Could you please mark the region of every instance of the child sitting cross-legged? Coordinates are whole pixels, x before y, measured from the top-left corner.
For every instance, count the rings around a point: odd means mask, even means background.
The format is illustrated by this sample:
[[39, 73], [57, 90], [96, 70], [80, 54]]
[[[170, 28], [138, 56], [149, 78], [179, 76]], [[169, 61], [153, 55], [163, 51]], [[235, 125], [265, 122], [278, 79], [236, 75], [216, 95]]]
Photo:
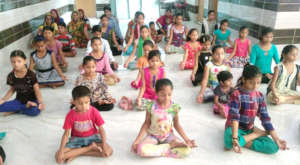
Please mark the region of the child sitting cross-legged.
[[222, 117], [227, 118], [228, 114], [229, 108], [228, 104], [230, 95], [231, 94], [233, 90], [232, 83], [233, 76], [230, 72], [226, 71], [221, 71], [217, 76], [218, 82], [219, 80], [219, 84], [214, 90], [214, 103], [213, 110], [215, 114], [220, 114]]
[[79, 156], [88, 156], [103, 157], [107, 157], [111, 156], [113, 151], [111, 147], [107, 144], [105, 131], [103, 127], [104, 122], [100, 114], [97, 109], [90, 105], [90, 91], [87, 87], [83, 86], [76, 86], [72, 91], [72, 96], [74, 105], [75, 103], [75, 108], [71, 109], [65, 118], [65, 122], [63, 127], [65, 131], [62, 137], [61, 143], [60, 147], [55, 156], [57, 163], [61, 164], [65, 162], [69, 162]]

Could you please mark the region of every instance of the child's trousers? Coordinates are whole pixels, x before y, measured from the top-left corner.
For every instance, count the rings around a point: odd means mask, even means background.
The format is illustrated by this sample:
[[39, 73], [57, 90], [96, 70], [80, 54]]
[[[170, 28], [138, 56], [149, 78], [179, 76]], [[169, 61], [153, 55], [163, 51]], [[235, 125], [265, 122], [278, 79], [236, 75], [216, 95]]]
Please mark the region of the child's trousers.
[[[30, 116], [36, 116], [40, 114], [40, 109], [39, 111], [38, 106], [26, 108], [26, 104], [22, 104], [19, 100], [15, 99], [16, 100], [8, 101], [6, 102], [1, 105], [0, 106], [0, 112], [11, 112], [24, 114]], [[35, 102], [37, 103], [38, 102], [34, 101]]]
[[[275, 154], [279, 149], [279, 148], [275, 142], [270, 138], [267, 136], [262, 136], [253, 140], [250, 149], [255, 151], [267, 154]], [[225, 147], [228, 149], [232, 149], [232, 127], [228, 127], [225, 131], [224, 135], [224, 139]], [[253, 130], [244, 130], [238, 129], [238, 137], [240, 146], [243, 147], [246, 145], [246, 142], [243, 136], [247, 135], [253, 132]]]

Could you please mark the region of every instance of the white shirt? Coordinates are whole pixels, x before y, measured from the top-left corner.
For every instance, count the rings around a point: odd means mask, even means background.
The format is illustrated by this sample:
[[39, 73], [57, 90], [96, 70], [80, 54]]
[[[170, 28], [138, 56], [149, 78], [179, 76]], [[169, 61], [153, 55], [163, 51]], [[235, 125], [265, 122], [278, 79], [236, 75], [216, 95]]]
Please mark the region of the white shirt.
[[[115, 60], [114, 56], [112, 54], [112, 50], [111, 52], [110, 46], [107, 40], [102, 38], [101, 37], [102, 47], [102, 51], [109, 57], [109, 61], [112, 62], [116, 61]], [[89, 41], [87, 47], [86, 51], [86, 55], [88, 55], [92, 52], [91, 41]]]

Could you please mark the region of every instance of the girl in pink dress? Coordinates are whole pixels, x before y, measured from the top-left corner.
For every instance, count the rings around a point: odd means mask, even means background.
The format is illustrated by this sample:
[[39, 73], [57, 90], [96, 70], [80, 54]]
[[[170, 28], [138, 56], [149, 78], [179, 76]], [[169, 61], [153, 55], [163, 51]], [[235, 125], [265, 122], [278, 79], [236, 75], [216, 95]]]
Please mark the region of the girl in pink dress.
[[144, 110], [146, 109], [146, 105], [149, 100], [153, 100], [156, 99], [155, 86], [157, 80], [165, 78], [165, 74], [164, 70], [161, 66], [160, 53], [158, 50], [153, 50], [149, 52], [148, 59], [149, 67], [145, 68], [143, 72], [142, 73], [142, 77], [143, 85], [139, 92], [137, 100], [137, 109], [140, 110]]
[[184, 55], [183, 60], [180, 64], [180, 69], [184, 70], [185, 69], [193, 69], [194, 67], [195, 61], [195, 57], [198, 52], [200, 52], [201, 48], [201, 46], [199, 42], [198, 41], [199, 36], [198, 33], [197, 29], [193, 28], [188, 33], [187, 37], [187, 41], [185, 45], [184, 46], [185, 51]]
[[247, 38], [249, 31], [247, 27], [245, 26], [244, 26], [240, 28], [239, 34], [239, 38], [235, 40], [234, 47], [233, 51], [229, 58], [229, 65], [230, 63], [231, 67], [238, 68], [243, 68], [245, 64], [247, 64], [249, 61], [249, 56], [251, 49], [251, 41]]

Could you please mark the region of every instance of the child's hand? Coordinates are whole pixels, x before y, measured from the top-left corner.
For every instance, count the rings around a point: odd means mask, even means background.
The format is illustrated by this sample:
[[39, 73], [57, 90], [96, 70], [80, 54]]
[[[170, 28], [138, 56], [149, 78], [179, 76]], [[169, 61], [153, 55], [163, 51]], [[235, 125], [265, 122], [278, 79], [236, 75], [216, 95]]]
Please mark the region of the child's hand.
[[188, 147], [193, 148], [197, 147], [197, 146], [194, 140], [187, 140], [186, 143], [188, 146]]
[[137, 153], [137, 148], [139, 143], [136, 141], [132, 144], [131, 151], [131, 152], [136, 153]]
[[128, 62], [125, 62], [124, 67], [125, 68], [129, 67], [128, 66]]
[[288, 149], [286, 141], [280, 139], [276, 139], [278, 140], [275, 140], [276, 144], [278, 145], [279, 149], [284, 150], [288, 150], [289, 148]]
[[79, 65], [79, 70], [82, 71], [83, 70], [83, 66], [81, 65]]
[[121, 51], [122, 50], [120, 45], [118, 45], [117, 48], [118, 51]]
[[105, 104], [105, 100], [101, 99], [99, 99], [98, 102], [99, 105]]
[[116, 83], [120, 82], [120, 78], [118, 76], [114, 75], [114, 78], [115, 82], [118, 82]]
[[0, 100], [0, 104], [1, 106], [4, 102], [5, 104], [5, 100], [1, 99]]
[[233, 142], [233, 147], [232, 145], [234, 152], [238, 153], [242, 153], [241, 150], [241, 146], [240, 148], [239, 141], [237, 139], [233, 139], [232, 144]]
[[123, 50], [123, 52], [126, 52], [128, 48], [127, 45]]
[[68, 65], [67, 61], [64, 61], [63, 63], [63, 67], [67, 67]]
[[137, 98], [136, 102], [137, 104], [137, 106], [141, 106], [141, 98]]
[[116, 99], [114, 98], [110, 98], [110, 102], [114, 104], [116, 103]]
[[109, 148], [107, 144], [105, 142], [103, 145], [102, 143], [102, 148], [104, 156], [104, 157], [108, 157], [109, 155]]
[[58, 164], [62, 164], [64, 161], [64, 155], [63, 151], [59, 150], [57, 154], [56, 160]]
[[68, 80], [66, 76], [63, 75], [61, 76], [62, 80], [67, 81]]
[[180, 65], [180, 69], [183, 70], [184, 70], [185, 64], [185, 62], [181, 62]]
[[43, 103], [41, 103], [38, 105], [38, 109], [41, 111], [44, 110], [45, 106]]
[[272, 75], [268, 73], [264, 75], [266, 75], [269, 79], [272, 79], [273, 75]]
[[197, 102], [201, 104], [203, 103], [203, 94], [199, 94], [197, 98]]
[[167, 44], [165, 47], [165, 52], [169, 52], [168, 51], [169, 46]]
[[195, 81], [195, 75], [193, 74], [191, 74], [191, 80], [194, 81]]

